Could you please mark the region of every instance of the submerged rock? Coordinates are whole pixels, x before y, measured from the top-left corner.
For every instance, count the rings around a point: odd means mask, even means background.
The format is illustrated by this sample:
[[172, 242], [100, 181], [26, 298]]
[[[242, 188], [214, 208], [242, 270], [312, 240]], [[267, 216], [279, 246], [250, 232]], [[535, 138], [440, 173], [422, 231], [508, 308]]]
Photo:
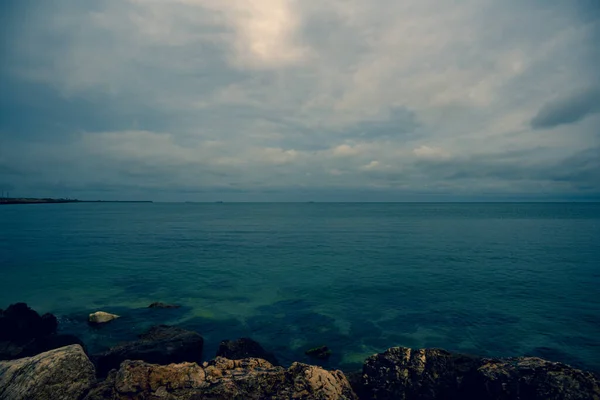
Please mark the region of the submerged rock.
[[95, 384], [95, 372], [92, 364], [79, 345], [72, 345], [42, 353], [35, 356], [11, 361], [0, 361], [0, 400], [28, 400], [33, 399], [56, 400], [74, 400], [79, 399]]
[[156, 364], [166, 364], [186, 362], [200, 362], [202, 357], [203, 339], [198, 333], [170, 326], [161, 325], [153, 327], [147, 332], [139, 336], [139, 340], [114, 347], [105, 352], [92, 356], [99, 376], [105, 376], [112, 369], [117, 369], [124, 360], [139, 360]]
[[161, 398], [173, 400], [210, 399], [217, 400], [224, 399], [305, 399], [334, 400], [357, 399], [344, 375], [339, 371], [327, 371], [318, 367], [295, 363], [288, 369], [274, 366], [265, 360], [253, 358], [238, 360], [231, 360], [219, 357], [201, 366], [194, 363], [173, 364], [165, 366], [153, 365], [138, 361], [125, 361], [118, 371], [113, 371], [106, 380], [90, 391], [85, 400], [95, 400], [106, 399], [121, 400], [135, 398]]
[[279, 363], [275, 356], [271, 353], [266, 351], [259, 343], [249, 338], [242, 338], [235, 340], [223, 340], [220, 344], [216, 354], [217, 357], [222, 357], [234, 360], [249, 358], [259, 358], [267, 361], [274, 365], [279, 365]]
[[53, 315], [48, 313], [41, 316], [24, 303], [11, 304], [6, 310], [0, 310], [0, 340], [25, 340], [50, 335], [55, 333], [58, 325], [57, 318]]
[[32, 339], [25, 341], [21, 340], [17, 341], [0, 341], [0, 360], [11, 360], [20, 358], [33, 356], [40, 353], [65, 346], [77, 344], [81, 346], [85, 352], [85, 347], [82, 341], [76, 336], [68, 334], [62, 334], [58, 335], [53, 335]]
[[160, 302], [154, 302], [149, 305], [148, 308], [170, 309], [176, 308], [180, 308], [182, 306], [173, 304], [167, 304]]
[[117, 315], [101, 311], [98, 311], [93, 313], [89, 314], [88, 321], [93, 324], [101, 324], [109, 322], [115, 319], [119, 318], [119, 316]]
[[598, 378], [592, 373], [584, 372], [563, 364], [546, 361], [538, 358], [530, 358], [486, 359], [453, 353], [437, 349], [423, 349], [415, 350], [399, 347], [368, 358], [363, 367], [362, 380], [353, 381], [355, 390], [362, 399], [431, 400], [435, 399], [456, 400], [470, 399], [487, 400], [555, 400], [563, 399], [582, 400], [600, 400], [600, 388]]
[[322, 360], [326, 360], [327, 359], [331, 356], [332, 352], [327, 346], [320, 346], [318, 347], [312, 348], [306, 351], [305, 352], [306, 355]]

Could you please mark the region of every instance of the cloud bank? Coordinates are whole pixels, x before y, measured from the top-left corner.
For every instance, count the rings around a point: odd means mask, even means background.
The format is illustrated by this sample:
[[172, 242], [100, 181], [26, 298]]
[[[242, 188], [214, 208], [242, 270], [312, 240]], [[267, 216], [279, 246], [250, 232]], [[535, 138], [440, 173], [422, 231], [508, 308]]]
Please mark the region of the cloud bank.
[[363, 2], [359, 0], [298, 1], [294, 0], [117, 0], [40, 2], [8, 0], [1, 5], [2, 40], [0, 50], [0, 187], [21, 195], [45, 195], [90, 198], [150, 198], [158, 200], [383, 200], [525, 199], [600, 198], [600, 75], [596, 69], [600, 62], [600, 6], [591, 1], [509, 1], [470, 0], [452, 4], [429, 0]]

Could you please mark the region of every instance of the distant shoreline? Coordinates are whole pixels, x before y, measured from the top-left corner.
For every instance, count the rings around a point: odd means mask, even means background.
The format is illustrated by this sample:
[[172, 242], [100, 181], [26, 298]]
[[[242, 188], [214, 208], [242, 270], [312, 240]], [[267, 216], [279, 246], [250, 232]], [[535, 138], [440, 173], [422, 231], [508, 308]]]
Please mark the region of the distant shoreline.
[[88, 200], [66, 199], [40, 198], [0, 198], [0, 205], [17, 204], [53, 204], [76, 203], [152, 203], [152, 201], [128, 201], [94, 200]]

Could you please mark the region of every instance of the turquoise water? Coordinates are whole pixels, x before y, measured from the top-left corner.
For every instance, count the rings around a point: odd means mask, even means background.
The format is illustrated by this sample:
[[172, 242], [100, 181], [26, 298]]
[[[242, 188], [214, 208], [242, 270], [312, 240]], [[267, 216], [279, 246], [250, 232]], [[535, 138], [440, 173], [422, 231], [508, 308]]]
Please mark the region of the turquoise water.
[[[91, 204], [19, 205], [0, 207], [0, 307], [23, 300], [39, 311], [58, 314], [62, 331], [78, 333], [93, 351], [130, 338], [155, 323], [171, 323], [195, 329], [205, 337], [206, 358], [212, 357], [220, 339], [252, 336], [284, 361], [306, 361], [304, 349], [325, 343], [335, 352], [326, 366], [355, 369], [366, 356], [395, 345], [415, 347], [437, 347], [489, 356], [537, 355], [600, 371], [600, 203], [516, 204], [338, 204], [316, 203], [280, 204]], [[89, 329], [85, 323], [86, 314], [98, 310], [120, 313], [124, 317], [101, 329]], [[183, 304], [179, 310], [149, 310], [144, 307], [155, 301]]]

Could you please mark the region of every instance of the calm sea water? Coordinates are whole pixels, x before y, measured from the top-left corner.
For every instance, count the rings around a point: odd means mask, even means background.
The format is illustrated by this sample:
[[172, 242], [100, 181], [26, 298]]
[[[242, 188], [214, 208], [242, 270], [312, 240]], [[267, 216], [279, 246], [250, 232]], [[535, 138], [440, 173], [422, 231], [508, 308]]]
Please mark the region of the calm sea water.
[[[600, 204], [584, 203], [538, 204], [223, 204], [81, 204], [0, 206], [0, 307], [22, 300], [41, 312], [52, 312], [60, 317], [62, 331], [80, 334], [92, 352], [131, 338], [153, 324], [166, 323], [195, 329], [205, 337], [206, 358], [213, 356], [219, 340], [250, 335], [285, 362], [306, 360], [304, 349], [326, 343], [335, 353], [325, 365], [349, 370], [358, 367], [366, 356], [392, 346], [437, 347], [489, 356], [536, 355], [600, 371]], [[101, 329], [91, 329], [85, 324], [86, 314], [100, 309], [124, 316]], [[145, 307], [154, 300], [182, 304], [179, 310], [150, 310]]]

